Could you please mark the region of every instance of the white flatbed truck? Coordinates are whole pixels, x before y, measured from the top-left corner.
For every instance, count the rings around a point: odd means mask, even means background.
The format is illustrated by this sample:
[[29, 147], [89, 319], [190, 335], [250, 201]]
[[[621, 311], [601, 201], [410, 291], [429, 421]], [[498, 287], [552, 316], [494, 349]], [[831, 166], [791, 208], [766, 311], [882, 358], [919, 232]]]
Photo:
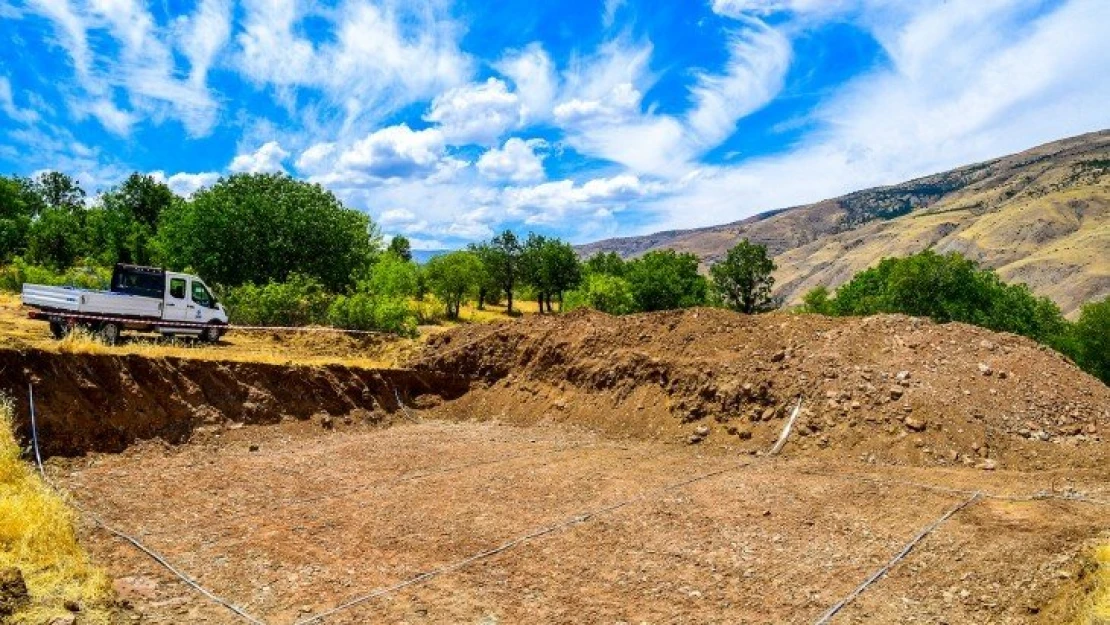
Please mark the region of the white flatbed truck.
[[116, 343], [124, 330], [196, 337], [214, 343], [227, 331], [228, 314], [201, 279], [190, 274], [171, 272], [158, 268], [119, 264], [114, 268], [110, 290], [104, 291], [30, 284], [22, 286], [22, 304], [31, 309], [29, 317], [49, 322], [52, 334], [57, 338], [62, 338], [75, 327], [82, 326], [96, 332], [109, 343]]

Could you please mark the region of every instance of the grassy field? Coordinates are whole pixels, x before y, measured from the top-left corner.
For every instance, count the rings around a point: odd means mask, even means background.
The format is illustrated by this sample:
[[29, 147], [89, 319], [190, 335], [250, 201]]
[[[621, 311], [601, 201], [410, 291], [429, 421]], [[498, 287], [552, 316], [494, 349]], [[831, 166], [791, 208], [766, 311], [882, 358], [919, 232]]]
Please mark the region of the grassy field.
[[[365, 368], [392, 367], [419, 346], [424, 338], [411, 339], [382, 335], [367, 335], [330, 331], [283, 332], [249, 331], [233, 331], [225, 336], [215, 345], [186, 339], [178, 340], [163, 338], [150, 334], [126, 332], [120, 344], [110, 347], [89, 333], [76, 332], [60, 342], [52, 337], [45, 322], [29, 319], [18, 294], [0, 293], [0, 323], [5, 329], [0, 335], [0, 348], [18, 349], [29, 347], [72, 353], [99, 353], [132, 354], [155, 358], [176, 357], [209, 360], [305, 365], [311, 366], [335, 364]], [[482, 311], [468, 304], [462, 307], [459, 321], [419, 327], [421, 338], [460, 323], [487, 323], [511, 319], [504, 306], [488, 305]], [[513, 315], [537, 313], [535, 301], [516, 301]]]
[[19, 570], [27, 587], [29, 598], [11, 615], [0, 614], [0, 621], [14, 625], [47, 623], [71, 613], [65, 607], [67, 603], [79, 605], [82, 623], [96, 624], [110, 622], [112, 603], [111, 585], [106, 575], [92, 564], [76, 538], [73, 512], [58, 494], [42, 481], [29, 464], [21, 460], [21, 450], [12, 433], [12, 402], [0, 396], [0, 571], [13, 567]]

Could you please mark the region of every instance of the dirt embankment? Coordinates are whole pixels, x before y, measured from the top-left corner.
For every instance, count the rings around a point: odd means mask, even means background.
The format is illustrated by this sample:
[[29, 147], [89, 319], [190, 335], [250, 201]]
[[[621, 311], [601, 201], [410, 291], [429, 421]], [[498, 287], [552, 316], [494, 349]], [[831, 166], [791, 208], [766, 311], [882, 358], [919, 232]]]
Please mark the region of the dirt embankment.
[[618, 317], [583, 311], [558, 317], [534, 317], [496, 327], [462, 327], [430, 339], [427, 351], [412, 365], [423, 370], [481, 376], [485, 384], [445, 408], [444, 415], [525, 422], [549, 421], [582, 424], [620, 435], [727, 446], [753, 452], [769, 448], [799, 396], [804, 403], [788, 450], [856, 458], [866, 461], [924, 465], [972, 465], [990, 468], [1106, 467], [1109, 459], [1106, 438], [1110, 431], [1110, 389], [1054, 352], [1024, 338], [957, 323], [943, 325], [898, 315], [843, 319], [783, 314], [745, 316], [712, 309], [693, 310]]
[[17, 430], [26, 438], [29, 431], [28, 384], [34, 383], [35, 405], [42, 452], [47, 455], [76, 455], [87, 451], [118, 452], [137, 440], [159, 438], [172, 443], [186, 442], [198, 428], [217, 428], [237, 423], [256, 424], [330, 416], [336, 425], [349, 421], [381, 422], [393, 419], [398, 408], [395, 392], [405, 401], [425, 405], [443, 398], [456, 398], [467, 390], [466, 381], [454, 376], [425, 371], [350, 368], [336, 365], [310, 367], [105, 354], [68, 354], [32, 349], [28, 350], [0, 350], [0, 391], [16, 399]]

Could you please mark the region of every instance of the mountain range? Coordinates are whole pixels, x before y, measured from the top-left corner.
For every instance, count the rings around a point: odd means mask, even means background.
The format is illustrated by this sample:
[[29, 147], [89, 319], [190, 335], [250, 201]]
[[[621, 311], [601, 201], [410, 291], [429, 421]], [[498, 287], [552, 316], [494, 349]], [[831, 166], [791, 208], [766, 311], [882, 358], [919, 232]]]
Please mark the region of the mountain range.
[[1110, 129], [1044, 144], [1026, 151], [889, 186], [864, 190], [807, 205], [774, 210], [724, 225], [605, 240], [577, 247], [582, 256], [612, 251], [628, 259], [653, 250], [668, 249], [697, 254], [705, 268], [720, 258], [741, 238], [766, 245], [777, 265], [775, 292], [787, 305], [798, 303], [806, 291], [821, 284], [833, 289], [884, 257], [903, 256], [931, 248], [939, 253], [958, 252], [998, 272], [1005, 281], [1026, 283], [1036, 293], [1054, 299], [1066, 315], [1074, 317], [1083, 303], [1110, 295]]

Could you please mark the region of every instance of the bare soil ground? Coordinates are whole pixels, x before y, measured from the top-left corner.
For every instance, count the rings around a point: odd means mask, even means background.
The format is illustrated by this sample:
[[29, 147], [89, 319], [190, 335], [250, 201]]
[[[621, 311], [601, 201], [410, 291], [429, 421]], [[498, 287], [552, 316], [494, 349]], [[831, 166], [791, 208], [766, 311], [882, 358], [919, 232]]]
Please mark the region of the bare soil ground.
[[[145, 443], [120, 454], [51, 461], [49, 471], [83, 505], [160, 552], [203, 585], [269, 623], [290, 623], [556, 524], [572, 523], [466, 566], [335, 613], [321, 623], [493, 623], [498, 622], [811, 623], [947, 510], [967, 499], [966, 494], [923, 488], [910, 482], [1004, 494], [1071, 492], [1110, 500], [1110, 485], [1096, 471], [1019, 472], [832, 464], [799, 457], [765, 458], [652, 441], [619, 441], [549, 423], [518, 427], [494, 423], [425, 422], [382, 429], [356, 425], [325, 432], [312, 422], [232, 429], [180, 447]], [[1079, 574], [1075, 553], [1106, 529], [1106, 507], [1057, 499], [1020, 502], [983, 499], [956, 514], [833, 621], [884, 623], [1051, 623], [1061, 616], [1051, 606], [1063, 583]], [[81, 533], [95, 557], [107, 566], [123, 596], [150, 623], [233, 623], [238, 617], [198, 595], [133, 547], [89, 525]]]
[[[1110, 389], [1032, 341], [957, 324], [941, 325], [899, 316], [847, 319], [786, 315], [741, 316], [712, 309], [615, 318], [587, 312], [449, 329], [408, 359], [409, 369], [254, 363], [116, 353], [69, 354], [23, 346], [0, 351], [0, 387], [17, 396], [33, 381], [47, 446], [62, 440], [47, 470], [83, 507], [162, 554], [204, 586], [267, 623], [811, 623], [943, 515], [980, 492], [832, 621], [836, 623], [1068, 623], [1092, 572], [1081, 554], [1108, 540]], [[145, 623], [234, 623], [239, 617], [195, 592], [133, 546], [95, 527], [85, 514], [81, 537]], [[800, 397], [800, 417], [781, 457], [765, 456]]]

